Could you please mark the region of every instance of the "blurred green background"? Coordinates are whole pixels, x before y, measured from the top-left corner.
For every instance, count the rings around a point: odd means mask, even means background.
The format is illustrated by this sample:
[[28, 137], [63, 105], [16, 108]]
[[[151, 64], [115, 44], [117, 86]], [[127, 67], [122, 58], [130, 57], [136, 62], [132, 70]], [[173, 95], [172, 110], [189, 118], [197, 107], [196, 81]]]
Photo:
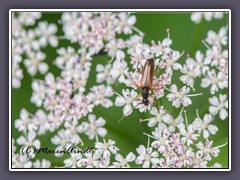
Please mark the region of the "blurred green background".
[[[150, 44], [152, 40], [156, 41], [161, 40], [167, 37], [166, 29], [170, 28], [171, 39], [173, 40], [172, 49], [180, 51], [185, 50], [185, 55], [179, 61], [182, 65], [186, 59], [186, 54], [190, 54], [194, 59], [196, 50], [206, 51], [205, 46], [200, 42], [207, 37], [207, 31], [212, 30], [218, 32], [221, 27], [227, 25], [227, 13], [222, 20], [212, 20], [210, 23], [203, 20], [198, 24], [193, 23], [190, 18], [190, 13], [186, 12], [168, 13], [170, 12], [159, 13], [153, 12], [151, 13], [139, 12], [135, 13], [137, 20], [135, 26], [145, 33], [144, 43]], [[100, 106], [94, 108], [93, 113], [98, 117], [103, 117], [107, 122], [105, 126], [108, 132], [105, 139], [111, 139], [117, 142], [116, 144], [120, 149], [120, 154], [125, 156], [130, 152], [136, 152], [136, 149], [140, 144], [147, 145], [147, 138], [142, 132], [150, 133], [154, 129], [147, 127], [147, 122], [143, 123], [139, 123], [139, 119], [144, 118], [151, 117], [149, 113], [141, 113], [135, 109], [131, 115], [127, 117], [118, 125], [118, 120], [123, 116], [123, 107], [113, 107], [106, 109]], [[34, 115], [38, 108], [30, 102], [31, 95], [32, 91], [31, 86], [32, 79], [27, 72], [23, 64], [20, 64], [25, 74], [20, 89], [12, 89], [12, 138], [17, 139], [21, 134], [14, 127], [14, 120], [18, 119], [22, 108], [25, 108]], [[196, 93], [203, 92], [203, 96], [192, 97], [193, 104], [186, 108], [189, 124], [196, 118], [196, 109], [199, 109], [199, 114], [201, 118], [208, 110], [209, 104], [208, 100], [211, 96], [209, 88], [203, 89], [200, 86], [201, 78], [196, 78], [195, 85]], [[210, 140], [214, 140], [213, 146], [221, 145], [228, 141], [228, 120], [221, 120], [216, 116], [213, 124], [217, 125], [219, 130], [216, 135], [210, 136]], [[91, 87], [96, 84], [96, 65], [100, 63], [104, 64], [110, 59], [105, 55], [96, 55], [94, 57], [89, 79], [87, 83], [86, 94]], [[51, 64], [57, 56], [56, 49], [49, 46], [41, 50], [47, 54], [46, 62], [49, 64], [49, 72], [51, 72], [56, 76], [60, 75], [60, 70]], [[63, 35], [61, 26], [57, 23], [62, 14], [58, 12], [55, 13], [45, 12], [37, 22], [42, 21], [58, 24], [58, 37]], [[218, 162], [222, 164], [224, 168], [228, 168], [228, 145], [221, 149], [219, 156], [211, 161], [208, 166]], [[36, 155], [36, 159], [40, 159], [44, 158], [51, 161], [52, 167], [57, 166], [63, 166], [63, 161], [69, 155], [65, 155], [61, 158], [57, 158], [52, 155], [42, 154]], [[51, 142], [51, 138], [57, 133], [47, 133], [41, 136], [38, 136], [42, 147], [48, 147], [53, 150], [55, 147]], [[161, 100], [161, 104], [165, 107], [167, 111], [172, 113], [175, 118], [181, 109], [174, 108], [165, 96]], [[60, 40], [59, 47], [63, 47], [72, 46], [78, 48], [78, 44], [72, 44], [66, 40]], [[89, 146], [94, 146], [94, 142], [89, 140], [86, 135], [81, 135], [85, 144], [83, 149]], [[174, 72], [173, 82], [180, 86], [183, 85], [179, 79], [181, 72]], [[112, 87], [120, 93], [121, 93], [124, 86], [117, 83]], [[220, 91], [216, 94], [218, 96], [219, 93], [228, 94], [228, 90]], [[40, 79], [45, 77], [38, 73], [35, 78]], [[111, 99], [115, 101], [115, 94]], [[130, 59], [127, 55], [126, 60], [129, 61]], [[126, 38], [126, 36], [120, 36], [118, 37]], [[36, 26], [32, 26], [28, 28], [33, 28]]]

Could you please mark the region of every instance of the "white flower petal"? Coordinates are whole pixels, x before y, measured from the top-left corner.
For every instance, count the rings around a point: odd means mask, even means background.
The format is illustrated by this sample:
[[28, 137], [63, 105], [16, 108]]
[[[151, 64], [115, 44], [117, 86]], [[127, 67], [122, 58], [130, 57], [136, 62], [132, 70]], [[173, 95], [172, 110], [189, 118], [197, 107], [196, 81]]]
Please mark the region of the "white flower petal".
[[119, 106], [123, 106], [125, 103], [125, 99], [122, 97], [119, 96], [116, 98], [115, 105], [119, 107]]
[[207, 130], [203, 130], [203, 136], [206, 140], [208, 138], [210, 134], [209, 133]]
[[219, 101], [217, 97], [215, 96], [211, 98], [209, 98], [209, 101], [212, 105], [217, 106], [219, 103]]
[[115, 156], [116, 161], [121, 162], [123, 161], [123, 159], [122, 155], [118, 154]]
[[48, 65], [45, 63], [40, 63], [39, 66], [39, 70], [41, 74], [45, 74], [48, 70]]
[[126, 160], [129, 162], [131, 162], [135, 160], [136, 156], [136, 155], [131, 152], [127, 155]]
[[124, 115], [127, 115], [131, 114], [132, 110], [132, 106], [130, 105], [125, 105], [123, 111]]
[[97, 131], [100, 136], [103, 137], [107, 134], [107, 132], [105, 128], [98, 128], [98, 130]]
[[208, 128], [209, 132], [214, 135], [215, 135], [218, 130], [217, 126], [213, 125], [209, 125]]
[[146, 153], [146, 149], [145, 146], [141, 145], [136, 149], [138, 153], [138, 154], [143, 155], [147, 154]]
[[220, 114], [218, 115], [220, 115], [220, 119], [223, 120], [227, 118], [228, 117], [228, 113], [226, 109], [225, 110], [224, 108], [220, 110]]

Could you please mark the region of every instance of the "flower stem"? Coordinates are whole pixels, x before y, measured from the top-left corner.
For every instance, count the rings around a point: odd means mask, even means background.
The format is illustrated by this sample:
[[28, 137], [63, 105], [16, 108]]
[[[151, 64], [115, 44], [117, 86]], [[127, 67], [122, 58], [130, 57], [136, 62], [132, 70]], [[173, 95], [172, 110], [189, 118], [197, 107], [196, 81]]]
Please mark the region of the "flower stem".
[[213, 149], [215, 149], [218, 148], [216, 149], [221, 148], [227, 145], [229, 143], [227, 142], [223, 144], [212, 148]]
[[134, 26], [132, 26], [132, 29], [138, 33], [144, 35], [144, 34], [141, 30]]
[[188, 128], [188, 121], [186, 113], [186, 110], [184, 110], [184, 113], [186, 122], [187, 130]]

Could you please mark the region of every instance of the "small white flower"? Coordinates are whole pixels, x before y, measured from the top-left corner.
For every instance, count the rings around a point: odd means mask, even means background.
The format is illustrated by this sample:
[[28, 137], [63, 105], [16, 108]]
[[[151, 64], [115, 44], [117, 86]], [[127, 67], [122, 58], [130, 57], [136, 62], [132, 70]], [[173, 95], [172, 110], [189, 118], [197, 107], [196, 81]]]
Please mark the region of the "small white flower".
[[133, 15], [131, 15], [125, 12], [121, 12], [120, 14], [119, 12], [118, 19], [116, 19], [116, 26], [115, 31], [119, 34], [123, 32], [125, 34], [131, 34], [132, 32], [132, 28], [136, 21], [136, 17]]
[[152, 126], [158, 125], [158, 127], [162, 130], [166, 129], [168, 124], [172, 123], [173, 118], [172, 117], [171, 115], [166, 113], [166, 111], [162, 108], [164, 107], [160, 107], [158, 110], [156, 107], [152, 107], [151, 111], [150, 109], [150, 114], [154, 115], [155, 116], [149, 119], [146, 119], [149, 121], [148, 124], [149, 127], [154, 127]]
[[151, 146], [154, 148], [158, 148], [158, 150], [159, 152], [164, 151], [165, 147], [165, 146], [169, 145], [169, 139], [168, 139], [170, 135], [169, 131], [167, 129], [163, 130], [159, 129], [161, 128], [156, 128], [154, 132], [152, 133], [155, 139], [152, 143]]
[[167, 95], [168, 100], [171, 101], [172, 101], [172, 105], [176, 107], [177, 108], [179, 108], [182, 103], [184, 105], [182, 106], [187, 106], [191, 104], [192, 104], [192, 103], [191, 99], [186, 95], [189, 93], [190, 89], [185, 86], [180, 89], [180, 91], [178, 91], [178, 89], [176, 85], [174, 84], [170, 86], [171, 90], [169, 90], [171, 93]]
[[163, 68], [165, 68], [167, 73], [170, 74], [172, 74], [173, 70], [177, 70], [182, 68], [182, 65], [178, 63], [177, 62], [178, 59], [182, 56], [184, 52], [181, 55], [179, 51], [173, 51], [169, 54], [163, 55], [162, 58], [163, 60], [167, 60], [166, 61], [163, 66]]
[[136, 101], [134, 101], [137, 96], [137, 93], [133, 90], [132, 89], [131, 93], [129, 89], [124, 90], [124, 89], [122, 90], [123, 96], [120, 96], [120, 95], [116, 98], [115, 105], [119, 107], [120, 106], [124, 106], [123, 111], [124, 115], [126, 115], [126, 116], [131, 114], [132, 112], [132, 108], [136, 105]]
[[82, 141], [78, 133], [79, 132], [81, 128], [79, 127], [78, 126], [78, 120], [74, 120], [70, 121], [66, 121], [64, 124], [65, 129], [66, 127], [65, 136], [68, 142], [71, 142], [73, 144], [77, 144], [81, 143], [83, 145]]
[[203, 155], [204, 155], [202, 151], [198, 151], [196, 152], [192, 152], [191, 158], [192, 160], [191, 159], [191, 164], [193, 168], [207, 168], [207, 160], [204, 159]]
[[81, 153], [78, 153], [74, 154], [76, 153], [71, 153], [71, 156], [67, 159], [64, 160], [65, 167], [70, 168], [75, 168], [80, 167], [82, 166], [80, 161], [82, 158], [82, 157]]
[[123, 156], [119, 154], [118, 153], [115, 157], [115, 160], [118, 162], [113, 162], [113, 167], [116, 168], [130, 168], [129, 162], [133, 162], [134, 161], [136, 157], [135, 154], [134, 155], [131, 151], [126, 157], [127, 158], [123, 158]]
[[119, 149], [114, 145], [115, 143], [116, 142], [112, 140], [108, 140], [106, 143], [105, 139], [103, 139], [103, 143], [101, 142], [97, 142], [95, 143], [95, 147], [96, 147], [99, 154], [103, 154], [103, 157], [110, 157], [112, 152], [113, 155], [114, 154], [116, 154]]
[[208, 31], [208, 37], [206, 38], [206, 42], [211, 45], [217, 45], [221, 44], [223, 45], [227, 45], [228, 41], [227, 43], [228, 38], [227, 33], [227, 27], [222, 27], [219, 31], [218, 33], [217, 33], [213, 31], [212, 30]]
[[34, 154], [33, 148], [39, 149], [40, 147], [40, 141], [37, 139], [35, 139], [37, 134], [35, 133], [37, 132], [32, 131], [30, 132], [28, 132], [26, 136], [25, 138], [25, 136], [21, 136], [16, 140], [17, 144], [24, 146], [22, 147], [26, 146], [26, 148], [31, 147], [31, 152], [29, 152], [28, 156], [32, 157], [33, 159], [35, 156], [35, 152]]
[[151, 51], [154, 55], [155, 54], [156, 57], [159, 57], [161, 55], [167, 53], [165, 54], [170, 53], [171, 48], [170, 50], [169, 46], [172, 44], [172, 40], [170, 38], [166, 38], [161, 42], [162, 41], [158, 41], [157, 45], [153, 40], [152, 42]]
[[143, 36], [137, 35], [132, 35], [126, 42], [126, 47], [128, 48], [127, 52], [128, 54], [132, 54], [134, 53], [137, 46], [138, 45], [142, 42], [142, 40]]
[[[173, 134], [175, 133], [171, 133], [171, 135], [169, 137], [169, 144], [171, 145], [169, 148], [169, 146], [159, 149], [160, 150], [160, 154], [161, 152], [164, 156], [168, 158], [169, 157], [174, 156], [174, 150], [179, 151], [179, 149], [181, 153], [181, 149], [184, 147], [183, 140], [186, 140], [184, 139], [182, 140], [180, 135], [179, 133]], [[183, 130], [185, 133], [186, 131], [185, 129], [180, 129], [180, 131]]]
[[177, 118], [173, 118], [171, 123], [169, 124], [168, 129], [170, 132], [174, 132], [176, 129], [176, 128], [180, 129], [185, 128], [183, 116], [180, 114]]
[[220, 94], [218, 99], [216, 96], [215, 96], [211, 98], [209, 98], [209, 101], [211, 105], [209, 107], [209, 112], [213, 115], [217, 115], [219, 112], [219, 116], [221, 120], [223, 120], [227, 118], [228, 116], [228, 110], [227, 112], [228, 106], [228, 102], [227, 95], [225, 94]]
[[111, 168], [111, 166], [109, 166], [111, 161], [110, 162], [110, 158], [108, 157], [100, 157], [99, 161], [97, 162], [96, 163], [96, 168]]
[[222, 49], [221, 45], [214, 45], [213, 44], [212, 49], [208, 49], [206, 53], [206, 58], [210, 59], [211, 60], [207, 60], [211, 62], [211, 66], [216, 66], [218, 67], [221, 61], [228, 60], [228, 50], [226, 49], [227, 50], [222, 50]]
[[[144, 54], [142, 54], [146, 51], [145, 46], [143, 44], [139, 43], [140, 44], [137, 44], [135, 48], [133, 53], [131, 55], [131, 63], [133, 66], [133, 68], [137, 68], [138, 65], [141, 64], [143, 65], [144, 61], [143, 62]], [[150, 51], [149, 47], [148, 50]]]
[[22, 109], [20, 113], [20, 119], [15, 120], [15, 128], [19, 130], [17, 131], [23, 132], [21, 131], [26, 132], [27, 130], [32, 131], [37, 129], [37, 128], [32, 119], [30, 116], [30, 114], [25, 110], [27, 109]]
[[21, 136], [16, 140], [17, 144], [22, 145], [24, 145], [28, 147], [31, 146], [35, 146], [37, 149], [40, 148], [40, 141], [37, 139], [35, 139], [37, 134], [33, 131], [29, 132], [28, 131], [27, 137]]
[[45, 99], [46, 89], [44, 83], [41, 81], [33, 81], [32, 84], [32, 90], [33, 90], [31, 98], [31, 102], [35, 104], [37, 107], [41, 107], [43, 102]]
[[91, 99], [94, 103], [96, 105], [101, 105], [106, 108], [108, 108], [112, 106], [113, 105], [112, 101], [108, 98], [106, 97], [111, 97], [113, 94], [112, 88], [109, 86], [100, 85], [98, 86], [93, 86], [91, 89], [91, 93], [89, 95]]
[[15, 153], [12, 157], [12, 167], [15, 168], [31, 168], [32, 166], [32, 162], [28, 159], [31, 159], [25, 154], [16, 154], [15, 156]]
[[212, 159], [211, 156], [216, 157], [219, 155], [217, 154], [221, 151], [217, 148], [214, 148], [212, 147], [213, 141], [209, 141], [208, 138], [205, 143], [205, 147], [204, 145], [201, 141], [196, 145], [199, 150], [200, 148], [199, 152], [203, 154], [205, 156], [205, 160], [210, 161]]
[[59, 55], [55, 60], [55, 64], [60, 68], [66, 64], [69, 63], [75, 62], [76, 60], [75, 49], [73, 47], [69, 46], [66, 48], [62, 47], [58, 49], [57, 50], [58, 55]]
[[[57, 151], [61, 151], [65, 149], [67, 150], [71, 145], [68, 141], [66, 137], [65, 132], [62, 128], [61, 130], [59, 130], [55, 136], [51, 138], [51, 142], [55, 145], [57, 145], [56, 149], [54, 150]], [[54, 155], [58, 157], [62, 156], [64, 154], [62, 153], [55, 153]]]
[[20, 38], [17, 39], [17, 43], [22, 45], [22, 48], [24, 52], [29, 53], [33, 51], [31, 50], [39, 51], [40, 49], [40, 44], [38, 40], [36, 39], [37, 37], [36, 32], [33, 30], [29, 30], [27, 31], [21, 31]]
[[222, 89], [228, 86], [228, 80], [227, 82], [224, 78], [224, 74], [220, 71], [217, 75], [214, 69], [211, 69], [213, 70], [207, 72], [208, 76], [206, 76], [206, 77], [202, 79], [201, 86], [201, 87], [205, 88], [211, 85], [211, 86], [210, 90], [211, 94], [215, 94], [219, 89], [218, 88]]
[[89, 124], [88, 122], [83, 122], [79, 127], [79, 132], [81, 133], [85, 132], [85, 134], [90, 138], [88, 139], [92, 139], [97, 138], [98, 135], [102, 137], [103, 137], [107, 134], [107, 130], [103, 127], [105, 125], [106, 121], [101, 117], [96, 120], [96, 116], [93, 114], [89, 114], [91, 115], [88, 115]]
[[79, 162], [80, 164], [81, 162], [81, 165], [87, 168], [93, 168], [98, 166], [100, 162], [99, 162], [101, 157], [100, 153], [95, 151], [93, 154], [92, 150], [90, 153], [86, 153], [84, 154], [85, 158], [80, 159]]
[[58, 45], [58, 39], [56, 35], [55, 34], [57, 31], [57, 26], [54, 24], [49, 24], [46, 22], [40, 22], [38, 25], [36, 32], [37, 34], [40, 38], [39, 40], [40, 44], [42, 47], [46, 47], [48, 43], [52, 46], [55, 47]]
[[74, 79], [86, 79], [88, 76], [88, 71], [85, 71], [82, 66], [78, 63], [78, 64], [73, 61], [69, 61], [65, 66], [61, 72], [61, 76], [63, 77], [66, 82], [70, 82]]
[[196, 128], [191, 124], [190, 124], [187, 129], [188, 130], [184, 129], [180, 129], [180, 132], [183, 137], [181, 139], [184, 143], [187, 142], [187, 146], [189, 146], [195, 142], [200, 135], [196, 133], [195, 134]]
[[28, 59], [26, 59], [25, 58], [24, 63], [30, 75], [32, 76], [36, 75], [36, 74], [38, 70], [41, 74], [45, 74], [48, 70], [48, 65], [42, 61], [46, 60], [45, 59], [46, 55], [43, 53], [39, 51], [40, 52], [29, 52], [28, 55]]
[[199, 135], [202, 131], [203, 132], [203, 136], [206, 140], [210, 135], [210, 134], [215, 135], [218, 130], [217, 126], [210, 124], [212, 121], [212, 116], [209, 114], [205, 114], [203, 118], [203, 120], [199, 117], [196, 118], [193, 123], [194, 126], [197, 127], [197, 128], [199, 132]]
[[93, 111], [93, 108], [94, 106], [88, 95], [86, 96], [85, 96], [81, 94], [76, 94], [72, 99], [71, 108], [70, 113], [74, 115], [76, 119], [80, 119], [82, 116], [86, 116], [88, 113]]
[[153, 165], [152, 168], [171, 168], [171, 165], [172, 167], [170, 160], [169, 162], [169, 157], [168, 159], [162, 158], [160, 158], [158, 163], [156, 164], [158, 165]]
[[97, 74], [96, 76], [98, 84], [99, 83], [101, 83], [105, 81], [109, 84], [111, 84], [115, 81], [114, 80], [111, 74], [110, 75], [110, 71], [112, 68], [112, 64], [109, 63], [104, 66], [101, 64], [97, 64], [96, 68]]
[[59, 105], [59, 100], [60, 102], [59, 97], [59, 96], [54, 95], [56, 94], [49, 94], [46, 98], [44, 102], [44, 106], [46, 110], [53, 110], [57, 108], [55, 107]]
[[200, 76], [201, 74], [205, 74], [207, 70], [208, 71], [209, 69], [209, 65], [211, 61], [212, 60], [208, 58], [204, 58], [204, 55], [200, 52], [202, 51], [197, 51], [195, 55], [196, 62], [200, 69], [200, 73], [197, 75]]
[[115, 62], [114, 60], [113, 67], [110, 71], [111, 76], [115, 79], [119, 78], [118, 79], [118, 82], [121, 83], [125, 83], [126, 78], [125, 75], [126, 77], [128, 73], [128, 69], [127, 64], [124, 60], [116, 60]]
[[186, 75], [182, 75], [180, 78], [180, 79], [183, 83], [188, 85], [189, 86], [193, 88], [194, 84], [194, 80], [200, 73], [200, 69], [196, 62], [192, 58], [188, 58], [186, 61], [186, 63], [181, 70], [181, 72]]
[[152, 147], [151, 149], [151, 147], [146, 149], [145, 146], [141, 145], [136, 149], [138, 154], [139, 154], [136, 159], [136, 164], [142, 164], [142, 168], [149, 168], [152, 162], [152, 164], [157, 164], [159, 160], [157, 157], [158, 157], [158, 154], [155, 150], [154, 152]]
[[120, 60], [125, 58], [125, 54], [123, 50], [122, 50], [125, 46], [125, 42], [121, 39], [114, 39], [112, 40], [106, 44], [106, 50], [108, 54], [112, 59], [113, 61], [113, 59]]

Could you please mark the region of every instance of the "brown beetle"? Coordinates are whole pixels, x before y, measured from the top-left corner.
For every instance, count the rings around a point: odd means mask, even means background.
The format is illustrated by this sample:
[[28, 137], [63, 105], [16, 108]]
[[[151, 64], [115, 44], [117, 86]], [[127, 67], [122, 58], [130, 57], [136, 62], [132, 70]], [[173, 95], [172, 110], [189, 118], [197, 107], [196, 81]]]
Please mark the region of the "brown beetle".
[[[167, 60], [164, 60], [157, 70], [154, 73], [155, 66], [154, 59], [152, 58], [150, 59], [148, 59], [145, 63], [143, 70], [141, 71], [138, 66], [139, 66], [139, 64], [138, 62], [137, 69], [138, 71], [142, 76], [140, 83], [140, 85], [139, 85], [134, 82], [134, 85], [142, 90], [142, 93], [140, 94], [138, 94], [142, 96], [142, 102], [141, 102], [136, 105], [120, 119], [119, 122], [120, 124], [120, 122], [130, 111], [136, 107], [141, 104], [143, 104], [146, 106], [150, 105], [149, 104], [149, 96], [152, 96], [149, 92], [152, 88], [153, 77], [158, 73], [165, 62]], [[161, 89], [164, 87], [156, 87], [154, 89]]]
[[[149, 105], [149, 101], [148, 98], [150, 94], [149, 93], [149, 92], [152, 88], [153, 77], [159, 72], [162, 66], [166, 60], [163, 61], [163, 62], [155, 72], [154, 71], [155, 63], [154, 65], [154, 60], [152, 58], [147, 60], [144, 66], [143, 71], [139, 71], [141, 70], [137, 67], [138, 71], [142, 76], [140, 83], [140, 85], [138, 85], [135, 83], [134, 83], [136, 87], [142, 89], [142, 95], [141, 93], [143, 100], [142, 98], [142, 103], [147, 106]], [[156, 89], [161, 89], [161, 87], [159, 88], [153, 88]]]

